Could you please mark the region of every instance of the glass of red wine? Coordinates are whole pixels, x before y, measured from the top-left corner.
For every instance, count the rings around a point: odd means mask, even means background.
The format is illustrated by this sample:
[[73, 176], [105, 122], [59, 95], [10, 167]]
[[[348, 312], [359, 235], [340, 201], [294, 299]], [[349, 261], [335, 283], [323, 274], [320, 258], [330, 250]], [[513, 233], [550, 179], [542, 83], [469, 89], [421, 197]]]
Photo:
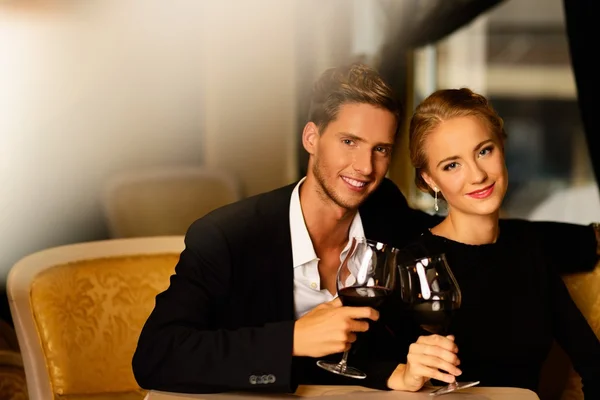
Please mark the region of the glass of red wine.
[[[430, 333], [445, 336], [450, 335], [450, 325], [455, 312], [461, 307], [461, 292], [458, 284], [447, 262], [445, 254], [434, 255], [421, 257], [412, 261], [399, 263], [400, 291], [405, 310], [412, 320], [423, 329]], [[430, 393], [432, 395], [439, 395], [477, 385], [480, 381], [468, 382], [460, 382], [455, 381]]]
[[[359, 307], [370, 307], [378, 311], [391, 296], [395, 288], [398, 270], [397, 265], [397, 258], [398, 250], [383, 243], [360, 237], [351, 239], [350, 247], [338, 270], [336, 282], [338, 296], [344, 306]], [[317, 361], [318, 366], [335, 374], [358, 379], [366, 379], [366, 374], [358, 369], [347, 365], [349, 350], [344, 352], [341, 362], [335, 363], [323, 360]]]

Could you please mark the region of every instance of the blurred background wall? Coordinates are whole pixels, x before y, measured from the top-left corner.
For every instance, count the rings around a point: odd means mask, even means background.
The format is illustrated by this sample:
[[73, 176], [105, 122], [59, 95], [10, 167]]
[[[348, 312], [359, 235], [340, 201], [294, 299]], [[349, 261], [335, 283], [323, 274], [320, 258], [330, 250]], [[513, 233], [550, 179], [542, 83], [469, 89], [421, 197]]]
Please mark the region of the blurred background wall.
[[34, 251], [55, 245], [105, 238], [106, 230], [100, 207], [100, 196], [105, 180], [118, 171], [162, 165], [218, 165], [240, 175], [250, 195], [288, 183], [295, 165], [293, 151], [295, 120], [294, 2], [281, 1], [221, 2], [178, 0], [120, 0], [42, 1], [0, 1], [0, 217], [0, 281], [4, 281], [9, 268], [19, 258]]
[[112, 173], [129, 168], [174, 163], [201, 163], [206, 159], [203, 151], [204, 133], [201, 47], [202, 25], [197, 18], [202, 15], [201, 1], [139, 1], [91, 0], [87, 1], [5, 1], [0, 4], [0, 183], [2, 193], [0, 200], [0, 280], [4, 281], [6, 273], [14, 261], [30, 252], [54, 245], [103, 238], [106, 233], [100, 210], [99, 198], [103, 183]]

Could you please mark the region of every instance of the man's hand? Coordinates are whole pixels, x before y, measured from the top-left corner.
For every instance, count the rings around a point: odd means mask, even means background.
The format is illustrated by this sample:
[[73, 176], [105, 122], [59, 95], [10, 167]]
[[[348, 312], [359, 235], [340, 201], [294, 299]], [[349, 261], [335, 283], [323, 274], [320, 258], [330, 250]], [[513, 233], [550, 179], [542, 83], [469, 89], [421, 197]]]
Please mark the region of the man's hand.
[[[436, 379], [444, 382], [451, 383], [455, 381], [455, 377], [463, 373], [456, 367], [461, 363], [457, 356], [458, 349], [452, 336], [429, 335], [429, 336], [420, 336], [416, 343], [411, 344], [407, 358], [407, 363], [399, 365], [389, 378], [387, 383], [389, 388], [395, 390], [418, 391], [430, 379]], [[448, 372], [444, 374], [441, 370]]]
[[293, 346], [293, 356], [301, 356], [320, 357], [341, 352], [348, 350], [356, 339], [356, 332], [366, 332], [369, 328], [368, 322], [358, 320], [363, 319], [379, 320], [379, 313], [370, 307], [343, 307], [338, 297], [335, 300], [320, 305], [316, 307], [295, 322]]

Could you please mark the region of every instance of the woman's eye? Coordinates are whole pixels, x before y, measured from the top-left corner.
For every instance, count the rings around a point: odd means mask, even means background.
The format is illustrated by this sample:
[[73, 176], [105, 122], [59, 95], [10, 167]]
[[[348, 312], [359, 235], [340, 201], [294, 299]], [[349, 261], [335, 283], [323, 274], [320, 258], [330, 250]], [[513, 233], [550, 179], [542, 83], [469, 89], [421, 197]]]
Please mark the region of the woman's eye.
[[443, 168], [443, 170], [448, 171], [453, 169], [457, 167], [459, 163], [453, 162], [448, 164]]
[[492, 145], [481, 150], [479, 153], [480, 156], [484, 156], [492, 152], [493, 148]]

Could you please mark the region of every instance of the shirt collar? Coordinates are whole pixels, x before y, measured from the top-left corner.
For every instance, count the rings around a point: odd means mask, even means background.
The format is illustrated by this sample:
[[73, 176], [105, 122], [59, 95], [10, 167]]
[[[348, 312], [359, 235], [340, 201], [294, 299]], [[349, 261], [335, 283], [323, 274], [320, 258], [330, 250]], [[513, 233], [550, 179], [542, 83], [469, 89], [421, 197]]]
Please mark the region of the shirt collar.
[[[293, 267], [295, 268], [318, 259], [305, 223], [301, 206], [299, 194], [299, 188], [307, 177], [303, 177], [298, 183], [291, 194], [289, 214], [293, 261]], [[349, 238], [356, 237], [364, 237], [364, 231], [359, 212], [357, 212], [351, 224], [349, 231]]]

